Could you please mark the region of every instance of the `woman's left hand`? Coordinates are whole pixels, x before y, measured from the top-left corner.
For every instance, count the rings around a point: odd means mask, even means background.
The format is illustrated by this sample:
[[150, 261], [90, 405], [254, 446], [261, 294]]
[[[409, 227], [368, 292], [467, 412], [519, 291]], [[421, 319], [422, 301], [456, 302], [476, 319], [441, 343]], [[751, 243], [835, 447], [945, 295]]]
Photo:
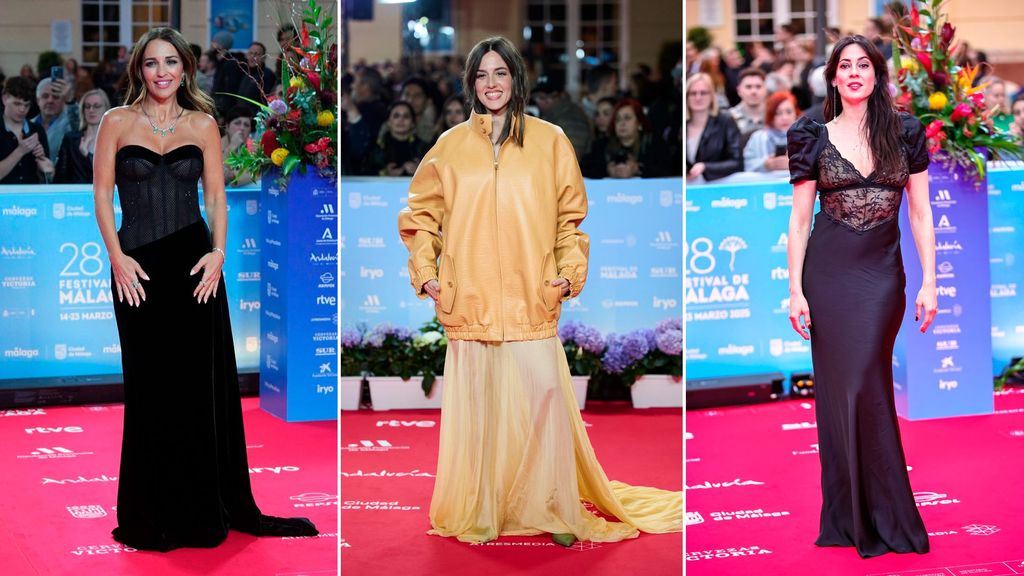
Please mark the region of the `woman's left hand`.
[[564, 297], [570, 293], [570, 284], [568, 280], [563, 278], [558, 278], [551, 282], [552, 287], [553, 286], [562, 288], [562, 296]]
[[197, 303], [206, 303], [211, 295], [215, 298], [221, 274], [221, 270], [224, 263], [224, 257], [219, 251], [211, 251], [203, 256], [191, 270], [190, 275], [194, 275], [201, 270], [203, 270], [202, 278], [193, 292], [193, 296], [197, 298]]
[[915, 321], [923, 320], [920, 329], [921, 333], [926, 333], [933, 321], [937, 312], [937, 298], [935, 285], [926, 285], [921, 287], [915, 302]]

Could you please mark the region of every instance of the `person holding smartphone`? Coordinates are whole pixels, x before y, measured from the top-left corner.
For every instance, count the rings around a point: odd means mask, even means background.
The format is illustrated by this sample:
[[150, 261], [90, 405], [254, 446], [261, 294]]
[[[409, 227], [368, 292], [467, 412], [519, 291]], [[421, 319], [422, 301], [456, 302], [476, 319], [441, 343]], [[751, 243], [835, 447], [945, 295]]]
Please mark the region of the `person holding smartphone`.
[[786, 152], [787, 132], [799, 115], [796, 97], [786, 90], [771, 94], [766, 103], [765, 127], [753, 132], [744, 149], [744, 169], [749, 172], [769, 172], [789, 169], [789, 160]]
[[49, 158], [49, 150], [46, 134], [40, 126], [27, 121], [26, 117], [30, 108], [35, 87], [33, 81], [21, 76], [14, 76], [7, 79], [4, 85], [2, 100], [4, 105], [2, 122], [0, 132], [0, 184], [37, 184], [44, 180], [39, 176], [54, 173], [54, 164]]
[[45, 130], [48, 143], [47, 149], [50, 160], [56, 165], [59, 150], [65, 135], [76, 130], [80, 122], [80, 113], [78, 103], [74, 101], [74, 90], [73, 84], [64, 79], [64, 68], [60, 66], [52, 66], [50, 72], [50, 76], [41, 80], [36, 88], [36, 97], [40, 112], [38, 116], [34, 117], [29, 121], [39, 125]]

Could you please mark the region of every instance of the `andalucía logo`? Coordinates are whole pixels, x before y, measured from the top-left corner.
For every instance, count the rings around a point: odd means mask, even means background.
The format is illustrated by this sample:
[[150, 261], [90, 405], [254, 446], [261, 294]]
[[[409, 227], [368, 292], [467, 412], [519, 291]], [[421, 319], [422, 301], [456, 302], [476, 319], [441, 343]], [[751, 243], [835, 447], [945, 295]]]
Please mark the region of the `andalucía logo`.
[[17, 455], [18, 459], [27, 458], [50, 459], [63, 458], [73, 458], [82, 455], [90, 455], [94, 452], [76, 452], [63, 447], [41, 447], [26, 455]]
[[750, 480], [740, 480], [738, 477], [735, 481], [715, 482], [705, 481], [704, 483], [686, 486], [686, 490], [703, 489], [726, 488], [737, 486], [746, 486], [763, 485], [766, 483]]
[[395, 446], [386, 440], [379, 439], [374, 441], [370, 440], [359, 440], [358, 443], [350, 443], [340, 448], [342, 451], [359, 452], [386, 452], [392, 450], [407, 450], [410, 446]]
[[58, 485], [100, 482], [112, 482], [117, 480], [117, 477], [104, 475], [92, 478], [87, 478], [81, 475], [76, 478], [54, 479], [46, 477], [42, 478], [42, 485], [55, 484], [60, 484]]
[[352, 472], [341, 472], [341, 477], [371, 477], [384, 478], [407, 477], [435, 477], [435, 475], [428, 472], [423, 472], [416, 469], [409, 472], [392, 472], [385, 469], [378, 471], [363, 471], [362, 469]]
[[81, 519], [90, 519], [106, 517], [107, 513], [101, 505], [83, 505], [81, 506], [68, 506], [67, 509], [73, 517]]

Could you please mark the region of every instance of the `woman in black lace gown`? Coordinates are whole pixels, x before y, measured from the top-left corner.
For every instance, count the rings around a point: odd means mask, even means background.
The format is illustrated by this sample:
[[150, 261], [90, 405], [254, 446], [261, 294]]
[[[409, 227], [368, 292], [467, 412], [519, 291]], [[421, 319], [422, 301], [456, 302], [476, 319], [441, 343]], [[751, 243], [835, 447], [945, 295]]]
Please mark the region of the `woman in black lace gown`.
[[[121, 345], [125, 396], [125, 417], [118, 490], [116, 540], [137, 549], [165, 551], [180, 547], [213, 547], [225, 539], [229, 528], [257, 535], [312, 536], [318, 532], [305, 518], [284, 519], [262, 515], [254, 500], [250, 485], [236, 367], [225, 290], [221, 282], [227, 221], [220, 139], [209, 98], [199, 90], [194, 80], [196, 62], [184, 38], [172, 28], [155, 28], [139, 39], [128, 64], [129, 87], [125, 106], [112, 109], [103, 118], [97, 138], [94, 165], [94, 190], [97, 221], [111, 261], [111, 279], [118, 295], [114, 307]], [[122, 210], [122, 227], [116, 231], [112, 199], [116, 183]], [[198, 200], [198, 179], [203, 178], [204, 200], [211, 227], [201, 218]]]
[[[861, 35], [840, 39], [827, 63], [825, 75], [829, 90], [825, 105], [826, 126], [802, 117], [789, 131], [788, 149], [794, 194], [789, 230], [790, 318], [795, 330], [811, 342], [816, 392], [816, 414], [822, 477], [822, 508], [817, 546], [854, 546], [863, 558], [891, 552], [929, 552], [928, 540], [908, 479], [893, 397], [892, 352], [905, 308], [905, 277], [900, 249], [899, 208], [906, 188], [912, 232], [923, 269], [923, 282], [914, 302], [922, 333], [929, 328], [937, 309], [934, 257], [934, 237], [926, 171], [929, 161], [922, 124], [910, 115], [893, 111], [885, 61], [876, 48]], [[822, 206], [810, 227], [816, 191]]]

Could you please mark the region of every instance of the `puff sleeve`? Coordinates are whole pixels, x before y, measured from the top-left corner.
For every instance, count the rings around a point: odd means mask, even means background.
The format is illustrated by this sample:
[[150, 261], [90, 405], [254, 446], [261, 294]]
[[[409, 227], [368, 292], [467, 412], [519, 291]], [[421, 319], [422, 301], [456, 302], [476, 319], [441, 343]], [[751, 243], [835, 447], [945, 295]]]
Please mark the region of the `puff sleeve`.
[[803, 181], [814, 181], [818, 179], [817, 159], [824, 139], [823, 126], [805, 116], [800, 118], [790, 128], [787, 134], [787, 152], [789, 160], [790, 182], [794, 184]]
[[903, 144], [907, 154], [908, 165], [910, 174], [915, 174], [927, 169], [930, 162], [927, 145], [925, 130], [920, 120], [906, 112], [901, 112], [900, 116], [902, 127]]

